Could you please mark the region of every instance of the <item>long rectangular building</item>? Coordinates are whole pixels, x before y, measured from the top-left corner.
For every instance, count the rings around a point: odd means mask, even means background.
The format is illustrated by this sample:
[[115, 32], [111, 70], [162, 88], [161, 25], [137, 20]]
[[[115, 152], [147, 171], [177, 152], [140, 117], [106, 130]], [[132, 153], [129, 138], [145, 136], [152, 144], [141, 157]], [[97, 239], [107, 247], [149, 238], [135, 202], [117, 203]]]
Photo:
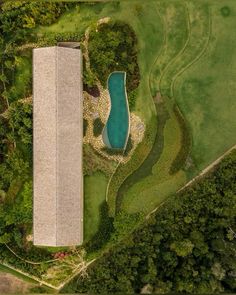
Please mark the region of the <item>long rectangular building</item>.
[[38, 48], [33, 50], [33, 172], [34, 176], [33, 219], [33, 237], [35, 245], [54, 246], [65, 246], [78, 245], [83, 242], [83, 181], [82, 158], [83, 124], [83, 105], [82, 82], [82, 58], [80, 49], [56, 46], [52, 47]]

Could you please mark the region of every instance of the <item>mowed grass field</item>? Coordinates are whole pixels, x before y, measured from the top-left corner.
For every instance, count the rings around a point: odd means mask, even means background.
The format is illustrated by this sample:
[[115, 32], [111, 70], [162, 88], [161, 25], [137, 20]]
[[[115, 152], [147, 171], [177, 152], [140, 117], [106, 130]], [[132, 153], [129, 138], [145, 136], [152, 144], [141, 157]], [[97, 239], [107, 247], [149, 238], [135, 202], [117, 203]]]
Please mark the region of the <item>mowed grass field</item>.
[[[174, 90], [174, 95], [181, 109], [191, 128], [193, 143], [191, 154], [198, 171], [204, 168], [222, 154], [228, 149], [236, 143], [236, 85], [235, 81], [236, 73], [236, 32], [234, 28], [236, 27], [236, 2], [231, 0], [226, 1], [218, 1], [210, 2], [211, 23], [212, 22], [209, 44], [203, 56], [194, 64], [185, 71], [177, 80]], [[228, 11], [224, 17], [222, 11]]]

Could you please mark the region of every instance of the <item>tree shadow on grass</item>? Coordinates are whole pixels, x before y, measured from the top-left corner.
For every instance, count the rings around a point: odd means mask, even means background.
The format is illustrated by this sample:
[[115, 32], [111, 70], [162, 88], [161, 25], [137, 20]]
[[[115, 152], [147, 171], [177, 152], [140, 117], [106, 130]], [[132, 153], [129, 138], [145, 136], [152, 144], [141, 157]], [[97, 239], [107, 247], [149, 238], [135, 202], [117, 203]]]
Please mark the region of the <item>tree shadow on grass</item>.
[[97, 232], [90, 240], [86, 245], [86, 248], [87, 252], [91, 252], [96, 251], [102, 248], [110, 238], [110, 237], [114, 230], [113, 223], [114, 219], [111, 217], [109, 217], [108, 210], [108, 206], [106, 201], [105, 201], [101, 204], [100, 209], [100, 220], [99, 227]]

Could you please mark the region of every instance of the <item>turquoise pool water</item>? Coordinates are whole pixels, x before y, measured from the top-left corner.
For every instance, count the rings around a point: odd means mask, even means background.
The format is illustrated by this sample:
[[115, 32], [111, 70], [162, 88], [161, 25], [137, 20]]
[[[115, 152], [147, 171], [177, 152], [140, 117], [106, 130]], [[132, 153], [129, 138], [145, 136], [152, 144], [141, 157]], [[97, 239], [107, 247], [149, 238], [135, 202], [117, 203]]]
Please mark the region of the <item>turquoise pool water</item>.
[[124, 149], [126, 144], [129, 130], [129, 112], [127, 102], [125, 85], [126, 77], [126, 72], [113, 72], [108, 79], [108, 88], [110, 96], [111, 102], [111, 109], [110, 114], [103, 133], [103, 138], [104, 142], [108, 147], [118, 149]]

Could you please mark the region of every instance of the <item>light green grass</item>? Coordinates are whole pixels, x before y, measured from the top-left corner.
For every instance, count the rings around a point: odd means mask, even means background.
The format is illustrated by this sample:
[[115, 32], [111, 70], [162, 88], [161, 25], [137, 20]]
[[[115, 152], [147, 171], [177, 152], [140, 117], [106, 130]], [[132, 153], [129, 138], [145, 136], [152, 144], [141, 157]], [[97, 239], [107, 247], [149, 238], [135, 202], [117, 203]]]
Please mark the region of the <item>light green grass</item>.
[[176, 192], [186, 181], [185, 173], [180, 170], [174, 177], [170, 177], [158, 184], [158, 178], [157, 180], [158, 175], [150, 176], [145, 179], [145, 186], [142, 181], [138, 183], [129, 190], [125, 196], [125, 200], [122, 205], [122, 210], [128, 213], [142, 212], [146, 214], [150, 213], [153, 210], [160, 205], [172, 194]]
[[[177, 80], [174, 91], [174, 95], [179, 105], [191, 128], [193, 141], [192, 155], [198, 170], [201, 170], [235, 144], [236, 138], [236, 108], [235, 97], [236, 89], [235, 85], [236, 67], [235, 49], [236, 47], [236, 33], [235, 29], [236, 23], [236, 5], [235, 1], [227, 0], [229, 1], [221, 1], [211, 2], [210, 6], [212, 18], [212, 33], [206, 53], [202, 56], [200, 60], [187, 69]], [[232, 13], [227, 17], [222, 16], [220, 10], [224, 6], [228, 6]]]
[[[162, 22], [158, 14], [156, 2], [149, 1], [143, 5], [142, 2], [123, 1], [121, 4], [120, 10], [118, 14], [113, 17], [129, 23], [135, 31], [138, 39], [139, 51], [138, 60], [141, 74], [141, 78], [136, 106], [135, 111], [144, 121], [146, 123], [150, 122], [155, 114], [155, 108], [151, 94], [149, 84], [149, 76], [153, 65], [158, 54], [159, 54], [163, 44], [163, 33]], [[137, 5], [140, 5], [141, 10], [140, 14], [137, 14]]]
[[188, 38], [184, 46], [180, 52], [172, 61], [162, 78], [160, 87], [165, 95], [172, 96], [172, 86], [176, 78], [188, 67], [201, 56], [205, 49], [208, 44], [209, 39], [211, 31], [211, 18], [209, 6], [193, 2], [190, 2], [186, 5], [187, 17], [189, 20], [189, 33]]
[[84, 229], [85, 241], [87, 241], [95, 235], [99, 229], [100, 219], [101, 218], [100, 213], [101, 205], [105, 202], [106, 198], [106, 190], [108, 179], [102, 172], [97, 172], [92, 175], [84, 177], [84, 218], [85, 222], [84, 225]]

